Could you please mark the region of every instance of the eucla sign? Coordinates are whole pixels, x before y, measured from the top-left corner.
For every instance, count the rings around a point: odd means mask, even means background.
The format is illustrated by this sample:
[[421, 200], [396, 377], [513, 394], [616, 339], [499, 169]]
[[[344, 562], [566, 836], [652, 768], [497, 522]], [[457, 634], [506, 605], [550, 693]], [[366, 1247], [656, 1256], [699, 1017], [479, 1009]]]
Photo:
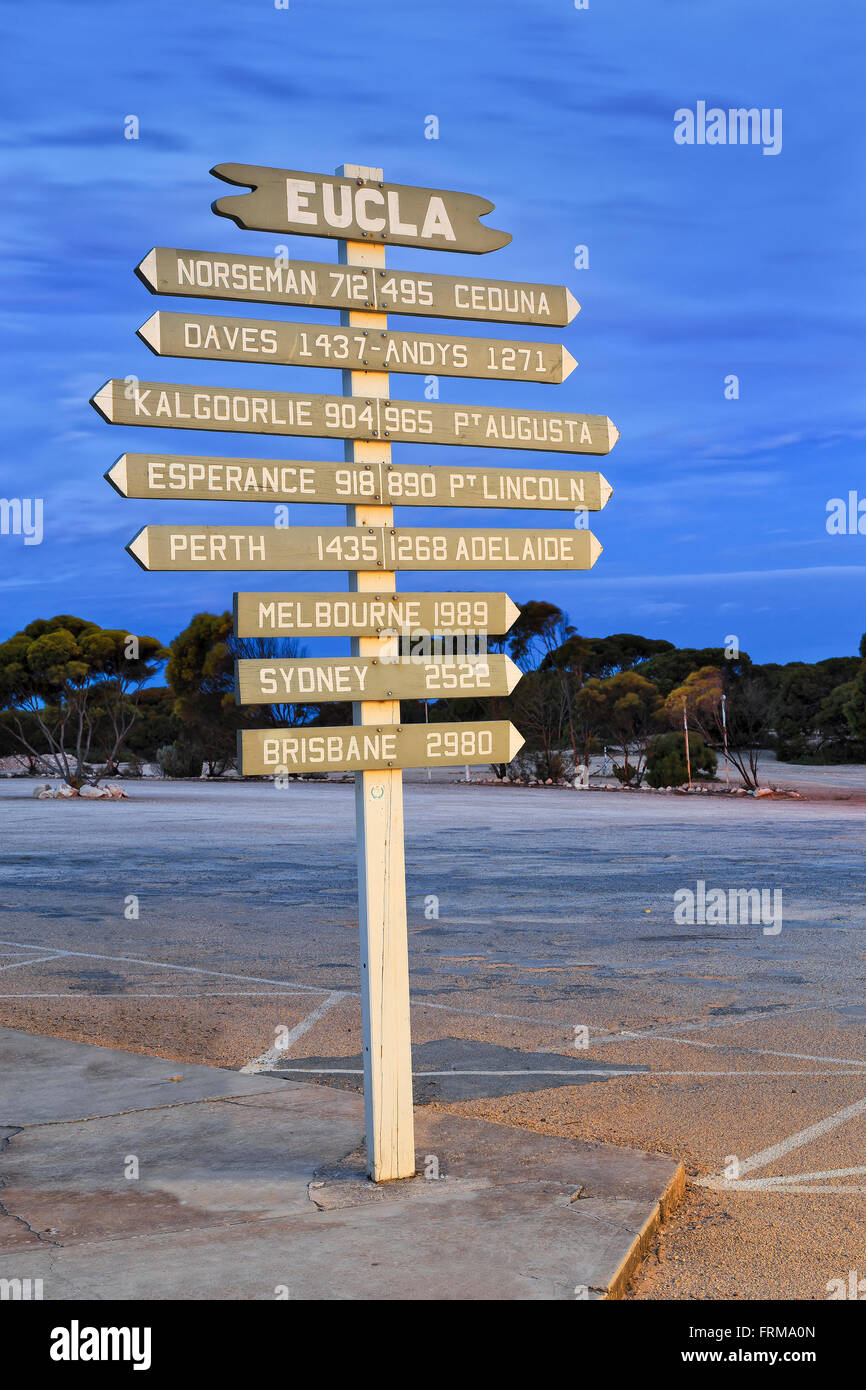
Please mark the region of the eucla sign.
[[213, 212], [232, 219], [242, 228], [355, 240], [365, 240], [481, 254], [506, 246], [511, 240], [511, 235], [482, 225], [478, 219], [495, 206], [484, 198], [465, 193], [397, 185], [361, 178], [337, 177], [240, 164], [216, 165], [210, 173], [230, 184], [248, 186], [255, 191], [214, 201]]

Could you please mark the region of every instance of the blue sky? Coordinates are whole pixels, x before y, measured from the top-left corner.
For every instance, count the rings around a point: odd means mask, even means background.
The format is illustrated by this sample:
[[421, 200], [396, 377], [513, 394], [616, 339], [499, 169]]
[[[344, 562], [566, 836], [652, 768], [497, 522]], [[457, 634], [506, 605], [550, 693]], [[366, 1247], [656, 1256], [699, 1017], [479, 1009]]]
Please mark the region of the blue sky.
[[[87, 399], [110, 376], [331, 392], [341, 389], [336, 372], [154, 358], [134, 331], [157, 307], [336, 323], [334, 314], [150, 297], [132, 269], [152, 244], [270, 255], [280, 236], [243, 230], [210, 212], [210, 200], [228, 190], [207, 173], [213, 163], [238, 162], [331, 172], [343, 161], [382, 166], [389, 181], [461, 189], [488, 196], [497, 206], [488, 223], [513, 233], [511, 246], [481, 258], [393, 248], [392, 264], [443, 273], [569, 284], [583, 310], [564, 331], [473, 325], [466, 332], [564, 340], [580, 365], [562, 387], [440, 380], [441, 399], [609, 414], [622, 437], [602, 466], [616, 493], [592, 526], [606, 550], [591, 574], [403, 575], [397, 587], [503, 589], [515, 599], [552, 598], [586, 635], [632, 630], [687, 645], [720, 645], [732, 633], [757, 661], [811, 660], [855, 652], [865, 626], [866, 535], [827, 535], [826, 502], [854, 490], [866, 499], [863, 250], [866, 233], [862, 91], [866, 16], [859, 0], [619, 0], [593, 0], [579, 12], [570, 0], [441, 0], [433, 4], [346, 0], [194, 0], [134, 4], [48, 2], [5, 9], [6, 76], [0, 94], [4, 164], [2, 362], [4, 436], [0, 496], [44, 497], [45, 540], [37, 547], [0, 535], [0, 637], [36, 617], [65, 611], [169, 640], [197, 610], [229, 608], [233, 588], [345, 588], [345, 576], [144, 574], [123, 547], [146, 522], [271, 521], [268, 505], [124, 501], [101, 477], [122, 450], [340, 459], [342, 445], [236, 435], [125, 429], [104, 424]], [[757, 146], [676, 145], [674, 112], [703, 100], [710, 106], [782, 108], [782, 153], [769, 157]], [[559, 526], [571, 521], [563, 514], [404, 510], [403, 524]], [[334, 260], [335, 243], [295, 237], [290, 252], [299, 259]], [[296, 524], [341, 524], [339, 508], [295, 507]], [[476, 463], [539, 464], [539, 456], [483, 450]], [[420, 399], [424, 379], [393, 376], [392, 396]], [[724, 399], [727, 375], [739, 376], [740, 399]], [[139, 117], [140, 139], [124, 139], [126, 116]], [[574, 246], [587, 245], [589, 268], [574, 269]], [[439, 117], [439, 140], [425, 139], [425, 117]], [[395, 458], [411, 461], [421, 446], [395, 445]], [[424, 462], [445, 462], [444, 448], [427, 447]]]

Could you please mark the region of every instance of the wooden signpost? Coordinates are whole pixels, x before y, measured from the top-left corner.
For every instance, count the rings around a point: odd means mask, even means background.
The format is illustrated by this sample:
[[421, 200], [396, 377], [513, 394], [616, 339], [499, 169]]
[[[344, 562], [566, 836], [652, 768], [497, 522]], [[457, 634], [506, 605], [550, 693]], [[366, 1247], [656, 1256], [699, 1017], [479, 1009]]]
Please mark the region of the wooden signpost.
[[213, 210], [246, 228], [338, 239], [337, 265], [272, 258], [154, 247], [135, 270], [153, 294], [340, 310], [340, 327], [185, 313], [155, 313], [138, 332], [157, 355], [343, 369], [343, 396], [145, 382], [134, 376], [108, 381], [91, 400], [96, 410], [113, 424], [343, 439], [344, 463], [124, 452], [104, 476], [120, 494], [134, 498], [345, 503], [344, 527], [146, 525], [126, 547], [144, 570], [348, 571], [349, 591], [235, 593], [235, 636], [241, 640], [344, 635], [352, 640], [349, 657], [239, 659], [235, 695], [242, 705], [353, 702], [351, 725], [243, 730], [239, 738], [238, 768], [246, 776], [341, 771], [355, 772], [367, 1163], [374, 1181], [411, 1176], [415, 1172], [401, 769], [511, 761], [524, 741], [510, 722], [401, 723], [400, 701], [508, 696], [521, 674], [506, 655], [488, 652], [486, 638], [505, 635], [519, 614], [508, 595], [482, 592], [397, 593], [397, 570], [584, 570], [593, 565], [602, 547], [589, 531], [394, 526], [394, 505], [600, 511], [612, 493], [602, 473], [560, 468], [489, 468], [451, 462], [432, 467], [391, 461], [393, 442], [607, 455], [619, 434], [607, 416], [393, 400], [388, 372], [561, 383], [577, 364], [563, 345], [388, 330], [387, 313], [556, 327], [568, 324], [580, 307], [566, 288], [390, 270], [384, 263], [387, 243], [481, 254], [506, 245], [511, 237], [480, 221], [494, 206], [476, 195], [385, 183], [381, 169], [344, 165], [332, 176], [244, 165], [217, 165], [215, 176], [251, 191], [218, 199]]
[[564, 327], [579, 313], [579, 304], [567, 288], [551, 285], [455, 277], [365, 266], [289, 260], [286, 256], [258, 257], [186, 249], [155, 247], [140, 262], [135, 272], [153, 294], [334, 309], [363, 309], [415, 316]]
[[257, 319], [230, 318], [157, 311], [138, 329], [138, 335], [156, 355], [232, 361], [254, 361], [275, 364], [394, 372], [455, 377], [487, 378], [560, 384], [578, 365], [564, 345], [363, 329], [351, 330]]
[[388, 505], [553, 510], [601, 510], [613, 492], [601, 473], [554, 469], [512, 469], [367, 463], [360, 466], [320, 462], [124, 453], [104, 475], [121, 495], [132, 498], [329, 503], [382, 503]]

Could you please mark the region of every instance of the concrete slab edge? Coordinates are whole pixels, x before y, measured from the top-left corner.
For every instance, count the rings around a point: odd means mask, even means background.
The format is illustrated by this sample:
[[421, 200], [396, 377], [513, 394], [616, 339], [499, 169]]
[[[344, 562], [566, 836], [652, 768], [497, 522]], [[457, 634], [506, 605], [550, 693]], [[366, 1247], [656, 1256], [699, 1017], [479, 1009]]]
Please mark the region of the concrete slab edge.
[[686, 1176], [683, 1164], [679, 1163], [666, 1188], [640, 1232], [636, 1234], [635, 1239], [612, 1278], [603, 1297], [604, 1302], [624, 1299], [627, 1287], [648, 1254], [650, 1246], [657, 1232], [669, 1219], [684, 1197], [686, 1188]]

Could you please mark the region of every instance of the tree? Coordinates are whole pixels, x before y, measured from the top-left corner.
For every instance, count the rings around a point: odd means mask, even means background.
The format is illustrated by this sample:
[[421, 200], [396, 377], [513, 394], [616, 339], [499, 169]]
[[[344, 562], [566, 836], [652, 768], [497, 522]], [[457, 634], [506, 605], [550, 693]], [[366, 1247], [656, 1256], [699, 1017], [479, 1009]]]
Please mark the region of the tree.
[[710, 666], [737, 676], [747, 673], [752, 664], [748, 653], [742, 652], [735, 658], [727, 656], [727, 648], [681, 649], [671, 647], [666, 651], [651, 656], [642, 669], [642, 673], [657, 685], [662, 696], [666, 698], [673, 689], [681, 685], [691, 673]]
[[600, 638], [589, 639], [595, 653], [594, 669], [590, 674], [605, 677], [641, 667], [641, 674], [655, 683], [655, 678], [646, 668], [653, 657], [673, 650], [672, 644], [662, 639], [650, 639], [634, 634], [622, 633]]
[[[248, 659], [263, 661], [274, 661], [298, 659], [307, 655], [307, 651], [297, 639], [261, 637], [240, 639], [230, 635], [226, 644], [232, 663], [237, 660]], [[294, 727], [308, 723], [321, 707], [315, 703], [283, 701], [256, 707], [259, 714], [263, 714], [270, 724], [276, 727]], [[337, 723], [345, 723], [346, 719], [339, 719]]]
[[87, 780], [86, 767], [97, 746], [105, 759], [105, 772], [114, 771], [121, 747], [136, 722], [142, 690], [169, 654], [157, 639], [109, 629], [70, 615], [59, 615], [51, 619], [34, 621], [0, 645], [0, 707], [6, 712], [5, 729], [30, 758], [45, 766], [77, 788]]
[[837, 752], [851, 732], [838, 701], [832, 697], [856, 677], [858, 665], [857, 658], [832, 658], [813, 664], [796, 662], [774, 669], [772, 678], [774, 689], [770, 706], [770, 721], [776, 735], [776, 752], [781, 760], [794, 760], [809, 757], [823, 759], [824, 745], [834, 744]]
[[866, 722], [864, 722], [864, 736], [859, 739], [853, 736], [848, 716], [848, 710], [852, 701], [856, 698], [856, 680], [851, 680], [834, 687], [821, 703], [815, 718], [815, 725], [818, 741], [815, 759], [823, 763], [840, 763], [845, 762], [866, 763]]
[[[26, 758], [30, 775], [39, 775], [42, 757], [48, 750], [38, 720], [27, 711], [21, 710], [13, 713], [5, 709], [0, 711], [0, 757], [14, 756]], [[21, 738], [15, 727], [19, 721], [25, 738]]]
[[866, 633], [861, 640], [859, 651], [861, 659], [860, 667], [853, 681], [853, 689], [844, 706], [844, 711], [851, 730], [856, 739], [866, 739]]
[[233, 634], [233, 619], [230, 612], [221, 614], [199, 613], [173, 641], [166, 674], [175, 696], [175, 712], [184, 725], [185, 737], [182, 742], [200, 749], [211, 775], [219, 775], [236, 761], [237, 733], [241, 727], [261, 727], [263, 719], [269, 726], [284, 727], [309, 722], [317, 710], [317, 705], [286, 703], [257, 706], [238, 706], [235, 694], [235, 660], [240, 659], [278, 660], [294, 658], [306, 654], [296, 640], [284, 638], [236, 639]]
[[234, 697], [234, 658], [227, 643], [233, 629], [233, 615], [227, 611], [220, 615], [203, 612], [195, 615], [189, 624], [171, 643], [171, 653], [165, 673], [175, 696], [175, 713], [185, 726], [188, 742], [199, 746], [211, 772], [221, 772], [234, 763], [236, 755], [236, 734], [242, 719]]
[[585, 677], [602, 675], [600, 654], [595, 640], [584, 637], [572, 630], [564, 642], [552, 651], [546, 654], [541, 663], [541, 669], [554, 669], [568, 672], [573, 675], [577, 690], [583, 685]]
[[562, 758], [560, 750], [563, 737], [563, 710], [560, 685], [555, 673], [535, 669], [524, 676], [512, 694], [512, 709], [516, 723], [526, 738], [527, 750], [536, 752], [536, 769], [540, 778], [556, 780], [562, 773]]
[[640, 785], [646, 762], [648, 738], [655, 725], [657, 712], [661, 702], [657, 688], [640, 673], [628, 669], [605, 679], [592, 678], [585, 683], [575, 702], [583, 717], [622, 752], [622, 766], [614, 765], [616, 774], [626, 784]]
[[559, 681], [575, 769], [582, 763], [587, 766], [595, 728], [589, 717], [593, 706], [588, 703], [578, 709], [575, 698], [583, 686], [587, 675], [598, 675], [601, 662], [597, 644], [568, 628], [569, 634], [565, 641], [542, 659], [540, 670], [555, 672]]
[[181, 722], [174, 713], [175, 696], [169, 686], [149, 686], [141, 692], [138, 709], [138, 719], [125, 740], [124, 749], [134, 758], [153, 762], [157, 761], [156, 754], [160, 747], [171, 744], [180, 737], [182, 730]]
[[520, 615], [512, 626], [509, 640], [510, 656], [523, 672], [536, 668], [545, 655], [556, 649], [575, 630], [568, 627], [566, 616], [560, 608], [553, 604], [543, 601], [530, 601], [520, 606]]
[[747, 788], [758, 788], [757, 773], [760, 751], [766, 744], [768, 729], [766, 690], [758, 678], [752, 677], [725, 680], [725, 673], [716, 667], [708, 666], [692, 672], [682, 684], [671, 691], [664, 703], [663, 716], [670, 725], [681, 725], [685, 704], [688, 727], [700, 733], [709, 747], [718, 752], [724, 748], [726, 728], [728, 754]]

